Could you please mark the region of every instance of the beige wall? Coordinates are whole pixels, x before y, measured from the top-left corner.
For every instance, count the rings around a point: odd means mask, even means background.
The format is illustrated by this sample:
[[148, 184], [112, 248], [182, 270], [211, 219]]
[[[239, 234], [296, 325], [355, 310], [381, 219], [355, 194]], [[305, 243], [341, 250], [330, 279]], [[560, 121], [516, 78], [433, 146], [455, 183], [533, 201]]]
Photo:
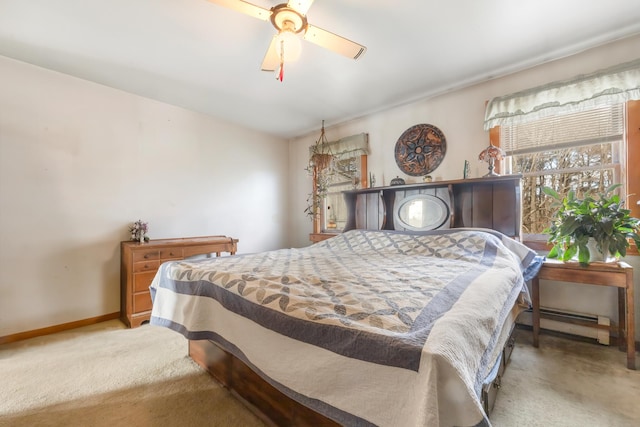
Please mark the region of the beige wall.
[[[119, 310], [119, 241], [127, 238], [127, 225], [139, 218], [150, 222], [151, 238], [225, 234], [240, 238], [240, 253], [307, 245], [311, 224], [304, 211], [311, 182], [305, 171], [309, 146], [318, 138], [319, 131], [286, 142], [217, 119], [5, 58], [0, 56], [0, 336], [97, 316]], [[368, 166], [382, 186], [398, 175], [411, 182], [416, 179], [401, 174], [392, 155], [397, 138], [409, 127], [422, 122], [436, 125], [445, 133], [448, 145], [444, 161], [432, 175], [437, 179], [461, 179], [464, 159], [471, 161], [471, 176], [483, 176], [486, 166], [475, 159], [488, 142], [488, 135], [482, 128], [485, 101], [494, 97], [640, 57], [640, 35], [567, 58], [504, 77], [390, 109], [327, 128], [327, 137], [332, 140], [360, 132], [369, 132], [372, 151]], [[614, 292], [586, 287], [563, 291], [551, 284], [543, 288], [543, 301], [562, 308], [587, 311], [615, 318]], [[640, 309], [640, 292], [636, 292], [636, 307]], [[630, 261], [640, 270], [637, 256]], [[635, 286], [640, 290], [638, 272]]]
[[[488, 132], [483, 130], [484, 108], [485, 102], [493, 97], [511, 93], [539, 85], [593, 71], [640, 57], [640, 35], [593, 49], [571, 57], [548, 63], [517, 73], [394, 108], [334, 126], [326, 127], [326, 133], [328, 140], [334, 140], [353, 134], [364, 132], [369, 134], [371, 153], [369, 157], [369, 170], [376, 175], [378, 185], [387, 185], [397, 175], [405, 179], [407, 183], [416, 182], [417, 178], [404, 175], [395, 163], [394, 148], [400, 135], [408, 128], [416, 124], [425, 123], [435, 125], [443, 131], [447, 140], [447, 153], [442, 163], [431, 175], [436, 179], [462, 179], [464, 159], [470, 161], [472, 177], [479, 177], [487, 173], [486, 164], [477, 161], [478, 153], [488, 145]], [[308, 235], [312, 228], [311, 223], [302, 213], [306, 206], [306, 197], [311, 187], [311, 180], [304, 171], [307, 161], [308, 148], [318, 137], [319, 131], [295, 139], [290, 142], [291, 182], [295, 183], [291, 190], [293, 239], [292, 246], [303, 246], [308, 244]], [[575, 285], [559, 286], [548, 283], [542, 285], [542, 303], [552, 307], [598, 314], [617, 319], [617, 308], [614, 290]], [[636, 288], [636, 340], [640, 340], [640, 257], [629, 257], [628, 261], [637, 268], [635, 276]]]
[[0, 56], [0, 336], [51, 326], [119, 311], [119, 241], [128, 239], [127, 226], [138, 218], [150, 222], [150, 238], [161, 238], [221, 234], [240, 238], [239, 252], [253, 252], [287, 246], [288, 202], [287, 188], [288, 146], [285, 140], [248, 130], [210, 117], [6, 58]]

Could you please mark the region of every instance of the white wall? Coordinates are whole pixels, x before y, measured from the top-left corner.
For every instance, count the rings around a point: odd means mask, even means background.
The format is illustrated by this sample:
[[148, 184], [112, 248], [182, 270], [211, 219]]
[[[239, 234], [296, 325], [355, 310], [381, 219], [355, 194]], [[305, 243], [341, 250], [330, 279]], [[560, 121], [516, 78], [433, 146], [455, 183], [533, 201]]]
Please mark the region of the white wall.
[[150, 223], [150, 238], [163, 238], [222, 234], [239, 238], [239, 253], [282, 248], [288, 244], [288, 146], [285, 140], [239, 127], [210, 117], [6, 58], [0, 56], [0, 336], [89, 318], [119, 311], [119, 241], [128, 239], [128, 225], [139, 218]]
[[[364, 132], [369, 134], [371, 153], [369, 157], [369, 170], [376, 175], [378, 185], [387, 185], [396, 175], [405, 179], [407, 183], [417, 182], [417, 178], [404, 175], [397, 166], [394, 156], [394, 147], [401, 134], [409, 127], [422, 123], [435, 125], [444, 132], [447, 142], [447, 151], [443, 162], [431, 175], [436, 179], [462, 179], [464, 159], [470, 161], [472, 177], [479, 177], [487, 173], [487, 165], [477, 160], [478, 153], [487, 146], [489, 141], [488, 132], [483, 130], [484, 110], [485, 102], [494, 97], [515, 92], [558, 80], [569, 78], [640, 57], [640, 35], [593, 49], [568, 58], [548, 63], [520, 72], [370, 115], [344, 123], [326, 128], [327, 140], [334, 140], [353, 134]], [[311, 223], [302, 213], [306, 205], [306, 197], [311, 187], [311, 180], [305, 173], [304, 168], [307, 164], [308, 148], [318, 137], [319, 131], [295, 139], [290, 142], [291, 181], [297, 184], [291, 189], [293, 246], [303, 246], [309, 244], [308, 235], [312, 229]], [[543, 302], [557, 308], [573, 309], [607, 316], [616, 319], [617, 308], [614, 290], [581, 286], [567, 290], [562, 287], [542, 284]], [[640, 340], [640, 292], [636, 292], [636, 340]], [[640, 289], [640, 269], [635, 274], [636, 289]], [[630, 258], [629, 262], [639, 268], [637, 257]]]

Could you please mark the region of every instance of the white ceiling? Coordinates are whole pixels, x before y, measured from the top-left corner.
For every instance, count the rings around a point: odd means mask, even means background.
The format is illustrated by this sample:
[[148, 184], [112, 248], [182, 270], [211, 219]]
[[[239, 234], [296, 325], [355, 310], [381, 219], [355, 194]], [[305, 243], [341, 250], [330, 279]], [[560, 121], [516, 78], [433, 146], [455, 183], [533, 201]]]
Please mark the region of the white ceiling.
[[[301, 60], [285, 66], [284, 82], [276, 81], [274, 73], [260, 71], [260, 65], [275, 29], [271, 24], [203, 0], [0, 0], [0, 54], [5, 56], [151, 98], [215, 116], [257, 130], [288, 138], [319, 129], [322, 120], [330, 125], [414, 100], [489, 79], [590, 48], [613, 40], [640, 33], [640, 2], [634, 0], [315, 0], [307, 15], [310, 23], [365, 45], [368, 51], [357, 62], [304, 41]], [[255, 4], [268, 8], [286, 0], [251, 0]]]

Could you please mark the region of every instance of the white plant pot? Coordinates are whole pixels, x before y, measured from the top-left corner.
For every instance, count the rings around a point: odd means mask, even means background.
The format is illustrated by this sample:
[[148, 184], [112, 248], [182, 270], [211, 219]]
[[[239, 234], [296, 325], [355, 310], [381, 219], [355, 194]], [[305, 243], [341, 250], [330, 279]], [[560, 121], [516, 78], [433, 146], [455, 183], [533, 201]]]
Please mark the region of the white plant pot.
[[589, 249], [590, 257], [589, 262], [615, 262], [616, 258], [611, 256], [608, 252], [608, 248], [602, 248], [606, 251], [603, 253], [597, 248], [597, 244], [594, 238], [589, 238], [587, 244], [587, 248]]

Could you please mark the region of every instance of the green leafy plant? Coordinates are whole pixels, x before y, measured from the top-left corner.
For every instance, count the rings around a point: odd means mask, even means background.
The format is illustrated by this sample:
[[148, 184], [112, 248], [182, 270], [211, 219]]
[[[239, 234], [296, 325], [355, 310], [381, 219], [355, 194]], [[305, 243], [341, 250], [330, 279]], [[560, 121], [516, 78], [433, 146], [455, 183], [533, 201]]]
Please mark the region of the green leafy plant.
[[593, 238], [599, 251], [605, 256], [624, 257], [630, 244], [629, 238], [640, 248], [640, 220], [631, 216], [631, 211], [624, 208], [624, 204], [614, 190], [621, 185], [616, 183], [595, 197], [588, 191], [583, 198], [577, 198], [574, 191], [570, 191], [565, 198], [549, 187], [543, 187], [543, 192], [554, 199], [552, 207], [557, 209], [556, 214], [549, 227], [543, 231], [549, 235], [548, 242], [554, 245], [546, 257], [556, 258], [567, 261], [576, 257], [581, 264], [588, 266], [591, 254], [588, 245], [589, 238]]
[[316, 220], [319, 216], [322, 208], [322, 204], [327, 194], [331, 176], [325, 169], [321, 169], [315, 164], [311, 163], [311, 165], [305, 169], [313, 178], [313, 191], [307, 195], [307, 206], [304, 211], [312, 220]]

